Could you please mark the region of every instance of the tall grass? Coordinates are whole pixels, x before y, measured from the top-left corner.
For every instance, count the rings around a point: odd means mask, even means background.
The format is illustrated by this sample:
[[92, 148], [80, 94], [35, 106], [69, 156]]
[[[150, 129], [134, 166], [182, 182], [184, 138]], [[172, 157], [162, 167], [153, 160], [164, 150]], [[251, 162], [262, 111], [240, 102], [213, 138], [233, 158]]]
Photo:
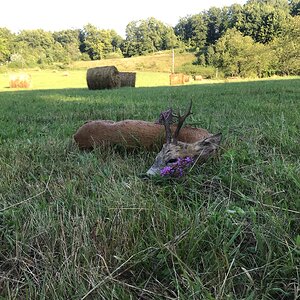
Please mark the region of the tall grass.
[[[194, 85], [177, 87], [125, 88], [117, 90], [92, 91], [77, 89], [0, 92], [0, 296], [4, 299], [295, 299], [299, 298], [300, 212], [299, 190], [300, 186], [300, 119], [299, 80], [272, 81]], [[86, 119], [134, 119], [155, 120], [160, 112], [171, 104], [175, 107], [185, 107], [191, 98], [194, 104], [189, 123], [216, 132], [223, 132], [222, 148], [217, 156], [179, 181], [144, 180], [139, 177], [153, 162], [156, 153], [113, 148], [98, 149], [89, 153], [81, 152], [70, 143], [72, 135]]]

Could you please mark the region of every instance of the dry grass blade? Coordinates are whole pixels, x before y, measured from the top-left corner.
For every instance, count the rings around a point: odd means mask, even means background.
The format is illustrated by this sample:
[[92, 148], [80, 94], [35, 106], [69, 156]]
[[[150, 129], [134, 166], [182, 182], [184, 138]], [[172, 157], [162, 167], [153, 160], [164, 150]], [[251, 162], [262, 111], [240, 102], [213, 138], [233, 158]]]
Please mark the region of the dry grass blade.
[[28, 198], [17, 203], [15, 203], [2, 209], [0, 209], [0, 212], [4, 212], [5, 211], [16, 207], [32, 200], [40, 196], [45, 193], [49, 190], [49, 185], [53, 171], [53, 169], [52, 169], [45, 186], [44, 190], [43, 190], [37, 194]]

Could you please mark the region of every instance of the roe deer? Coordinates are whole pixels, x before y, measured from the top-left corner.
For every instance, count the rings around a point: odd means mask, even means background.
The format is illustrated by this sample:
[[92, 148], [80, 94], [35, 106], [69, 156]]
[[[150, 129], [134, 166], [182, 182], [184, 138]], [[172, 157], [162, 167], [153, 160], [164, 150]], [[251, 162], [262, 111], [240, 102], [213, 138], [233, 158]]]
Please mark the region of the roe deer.
[[[156, 157], [154, 163], [146, 174], [149, 175], [164, 175], [166, 174], [170, 175], [181, 176], [182, 174], [180, 167], [188, 166], [193, 162], [198, 162], [202, 163], [207, 160], [209, 156], [213, 154], [219, 147], [221, 140], [221, 133], [214, 135], [207, 134], [199, 137], [197, 141], [189, 142], [185, 142], [179, 141], [179, 137], [184, 129], [182, 127], [185, 120], [191, 113], [192, 102], [191, 102], [187, 111], [182, 117], [178, 111], [178, 115], [174, 115], [171, 108], [165, 112], [161, 113], [159, 121], [164, 125], [166, 134], [166, 142]], [[171, 124], [174, 116], [178, 118], [178, 123], [172, 138], [172, 132], [170, 124]], [[179, 171], [175, 169], [179, 167]], [[167, 173], [163, 172], [168, 171]]]
[[[74, 140], [80, 149], [91, 149], [97, 146], [105, 144], [112, 145], [120, 145], [129, 148], [141, 147], [150, 150], [156, 150], [161, 148], [165, 140], [165, 133], [164, 126], [160, 124], [138, 120], [126, 120], [117, 122], [106, 120], [100, 120], [96, 121], [90, 121], [81, 126], [74, 135]], [[187, 126], [183, 128], [178, 136], [178, 140], [187, 143], [192, 143], [207, 137], [211, 134], [204, 129]], [[170, 126], [172, 132], [175, 132], [176, 128], [175, 124]]]

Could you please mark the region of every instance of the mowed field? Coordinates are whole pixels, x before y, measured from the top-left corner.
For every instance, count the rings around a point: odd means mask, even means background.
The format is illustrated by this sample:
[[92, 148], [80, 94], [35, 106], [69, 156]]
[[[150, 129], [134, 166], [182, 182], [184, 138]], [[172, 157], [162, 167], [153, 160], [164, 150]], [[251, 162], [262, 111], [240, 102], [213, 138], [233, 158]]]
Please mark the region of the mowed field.
[[[33, 82], [33, 90], [12, 90], [5, 87], [6, 81], [1, 74], [0, 93], [0, 299], [298, 299], [300, 294], [300, 94], [300, 79], [295, 79], [190, 85], [171, 87], [159, 81], [160, 73], [146, 75], [148, 83], [138, 83], [136, 88], [123, 88], [115, 90], [90, 91], [85, 87], [84, 71], [69, 71], [68, 76], [50, 71], [40, 71]], [[185, 177], [179, 180], [144, 180], [139, 175], [145, 172], [153, 162], [157, 153], [142, 150], [128, 151], [114, 147], [101, 148], [91, 152], [80, 152], [72, 142], [72, 135], [86, 120], [101, 119], [121, 120], [128, 119], [156, 120], [160, 112], [170, 106], [184, 108], [193, 99], [193, 112], [187, 123], [208, 129], [212, 133], [223, 132], [223, 139], [219, 153], [203, 165], [195, 168]]]
[[[9, 90], [9, 85], [10, 77], [19, 74], [28, 74], [31, 78], [31, 89], [49, 89], [72, 88], [84, 88], [87, 86], [86, 81], [86, 72], [88, 68], [107, 66], [116, 66], [119, 71], [124, 71], [137, 72], [136, 87], [163, 86], [169, 85], [169, 75], [171, 71], [172, 59], [172, 54], [169, 50], [157, 53], [139, 57], [107, 59], [95, 61], [82, 61], [74, 62], [69, 65], [67, 70], [56, 69], [52, 70], [42, 70], [38, 68], [25, 70], [19, 70], [15, 71], [10, 69], [4, 69], [0, 67], [0, 91], [5, 91]], [[176, 54], [176, 57], [174, 65], [176, 69], [187, 63], [191, 63], [195, 60], [195, 56], [191, 53], [184, 53], [180, 54]]]
[[[27, 72], [12, 72], [0, 74], [0, 91], [10, 91], [9, 84], [9, 79], [12, 74], [26, 74], [30, 75], [31, 79], [31, 86], [28, 90], [53, 89], [83, 88], [87, 88], [86, 77], [86, 69], [81, 69], [77, 70], [62, 71], [52, 70], [27, 70]], [[143, 72], [137, 72], [136, 81], [136, 87], [159, 86], [164, 86], [169, 85], [169, 73]]]

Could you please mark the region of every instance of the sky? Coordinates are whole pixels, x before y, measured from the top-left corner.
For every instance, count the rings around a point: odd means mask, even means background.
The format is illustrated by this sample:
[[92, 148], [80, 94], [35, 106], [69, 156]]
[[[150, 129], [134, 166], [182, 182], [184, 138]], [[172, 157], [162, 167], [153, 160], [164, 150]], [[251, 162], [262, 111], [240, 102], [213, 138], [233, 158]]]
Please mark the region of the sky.
[[181, 17], [196, 14], [213, 6], [220, 7], [229, 6], [235, 3], [243, 4], [247, 2], [242, 0], [227, 0], [191, 1], [187, 0], [183, 1], [169, 0], [151, 0], [146, 2], [139, 0], [90, 0], [86, 1], [72, 0], [15, 0], [11, 1], [1, 1], [0, 10], [0, 27], [5, 27], [16, 33], [24, 29], [43, 29], [49, 31], [57, 31], [65, 29], [78, 29], [89, 23], [101, 29], [113, 29], [124, 38], [126, 25], [130, 22], [153, 17], [171, 26], [175, 26]]

